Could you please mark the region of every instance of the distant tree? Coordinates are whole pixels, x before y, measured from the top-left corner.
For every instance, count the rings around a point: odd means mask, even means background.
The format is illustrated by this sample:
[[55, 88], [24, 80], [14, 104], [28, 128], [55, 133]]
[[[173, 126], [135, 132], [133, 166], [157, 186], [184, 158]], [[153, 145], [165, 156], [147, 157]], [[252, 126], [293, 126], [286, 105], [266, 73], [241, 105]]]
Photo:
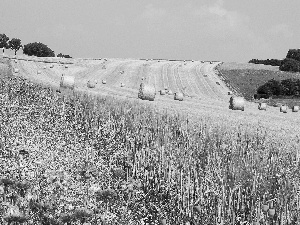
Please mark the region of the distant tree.
[[292, 58], [285, 58], [282, 62], [281, 66], [278, 68], [282, 71], [284, 71], [299, 72], [300, 70], [300, 62]]
[[46, 45], [42, 43], [38, 42], [33, 42], [35, 43], [31, 43], [24, 45], [23, 52], [25, 54], [30, 56], [45, 57], [55, 57], [55, 54], [53, 50], [52, 50]]
[[286, 58], [294, 59], [295, 60], [300, 61], [300, 49], [289, 49], [288, 53], [287, 54]]
[[8, 37], [4, 34], [0, 34], [0, 48], [2, 48], [3, 52], [4, 55], [4, 49], [6, 48], [7, 50], [8, 46], [9, 37]]
[[260, 64], [275, 66], [280, 66], [282, 62], [282, 60], [276, 59], [258, 60], [260, 59], [251, 59], [249, 62], [249, 63]]
[[8, 44], [10, 49], [14, 50], [15, 52], [15, 56], [17, 52], [22, 46], [21, 41], [21, 40], [16, 38], [12, 38], [9, 42]]
[[60, 52], [57, 56], [57, 57], [66, 58], [73, 58], [69, 55], [65, 55], [61, 53]]

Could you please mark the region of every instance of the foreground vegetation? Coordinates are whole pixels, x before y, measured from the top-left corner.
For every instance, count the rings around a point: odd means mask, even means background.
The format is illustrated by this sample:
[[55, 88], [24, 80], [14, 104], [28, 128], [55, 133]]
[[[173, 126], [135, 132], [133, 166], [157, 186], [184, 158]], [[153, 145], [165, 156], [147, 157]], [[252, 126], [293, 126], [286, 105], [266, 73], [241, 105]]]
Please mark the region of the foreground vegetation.
[[2, 202], [0, 209], [2, 223], [17, 222], [31, 224], [225, 224], [240, 224], [247, 221], [251, 224], [295, 224], [299, 214], [299, 191], [300, 186], [299, 167], [299, 145], [297, 139], [286, 141], [269, 135], [266, 129], [258, 127], [255, 134], [239, 127], [235, 130], [213, 125], [209, 120], [193, 121], [182, 116], [170, 114], [136, 102], [122, 101], [110, 97], [104, 98], [77, 93], [68, 95], [60, 95], [51, 88], [39, 86], [17, 77], [13, 77], [5, 68], [1, 71], [0, 88], [0, 106], [1, 110], [0, 133], [0, 198]]

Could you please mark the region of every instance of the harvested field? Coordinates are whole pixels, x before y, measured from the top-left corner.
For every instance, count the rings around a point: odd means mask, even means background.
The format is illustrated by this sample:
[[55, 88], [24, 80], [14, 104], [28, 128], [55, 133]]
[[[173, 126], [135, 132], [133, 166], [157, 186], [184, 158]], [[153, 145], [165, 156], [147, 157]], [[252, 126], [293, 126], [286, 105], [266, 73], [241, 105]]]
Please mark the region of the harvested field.
[[[72, 207], [83, 209], [88, 221], [95, 221], [105, 214], [113, 215], [112, 223], [129, 224], [129, 221], [140, 221], [151, 214], [153, 225], [165, 220], [170, 224], [181, 224], [188, 221], [197, 224], [215, 224], [216, 219], [224, 224], [233, 224], [237, 222], [232, 215], [236, 212], [240, 212], [244, 219], [254, 223], [261, 212], [261, 206], [273, 201], [272, 212], [278, 212], [283, 221], [293, 218], [299, 210], [297, 203], [300, 183], [297, 177], [299, 161], [299, 120], [297, 113], [281, 113], [279, 108], [269, 107], [266, 112], [258, 110], [255, 103], [245, 102], [245, 112], [229, 110], [229, 90], [213, 69], [218, 63], [189, 62], [186, 66], [178, 68], [181, 62], [154, 61], [145, 67], [143, 61], [127, 59], [109, 59], [105, 62], [107, 70], [102, 70], [102, 62], [97, 60], [74, 61], [74, 65], [66, 70], [63, 66], [45, 70], [37, 77], [35, 71], [43, 67], [43, 63], [22, 61], [16, 65], [11, 63], [7, 73], [16, 67], [21, 71], [6, 86], [2, 80], [1, 103], [7, 118], [1, 128], [1, 135], [8, 137], [1, 146], [5, 146], [5, 159], [0, 165], [11, 172], [0, 175], [17, 174], [20, 168], [10, 151], [19, 153], [22, 148], [29, 152], [29, 163], [22, 161], [24, 167], [29, 170], [20, 175], [31, 184], [40, 184], [43, 191], [29, 189], [39, 197], [35, 202], [40, 205], [49, 204], [48, 216], [58, 221], [71, 215], [79, 215]], [[181, 90], [186, 86], [187, 97], [182, 102], [174, 101], [168, 95], [156, 95], [154, 102], [144, 101], [141, 105], [137, 100], [140, 81], [142, 76], [159, 91], [167, 86], [169, 90]], [[73, 96], [61, 97], [53, 91], [59, 86], [59, 76], [62, 72], [75, 77], [77, 93]], [[108, 80], [107, 85], [97, 85], [93, 90], [87, 89], [86, 80]], [[46, 88], [27, 83], [23, 77], [40, 84], [52, 87]], [[16, 101], [26, 103], [24, 108], [10, 106]], [[51, 205], [63, 206], [60, 213]], [[270, 213], [264, 220], [275, 220]], [[33, 176], [29, 169], [38, 171]], [[38, 199], [48, 199], [46, 203]], [[238, 206], [232, 202], [240, 201]], [[30, 212], [29, 216], [37, 220]], [[124, 74], [117, 73], [124, 69]], [[289, 196], [287, 203], [284, 196]], [[240, 211], [240, 206], [247, 210]], [[122, 89], [120, 83], [126, 84]], [[9, 189], [9, 193], [13, 193], [13, 189]], [[160, 194], [165, 194], [163, 200]]]

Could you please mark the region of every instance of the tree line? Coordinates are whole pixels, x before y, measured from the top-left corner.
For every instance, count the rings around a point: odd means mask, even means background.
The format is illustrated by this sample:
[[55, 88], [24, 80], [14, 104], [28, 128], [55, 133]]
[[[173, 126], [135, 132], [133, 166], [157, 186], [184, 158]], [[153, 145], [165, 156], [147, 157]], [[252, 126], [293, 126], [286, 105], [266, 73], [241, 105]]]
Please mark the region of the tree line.
[[[9, 49], [14, 50], [15, 54], [15, 56], [20, 49], [21, 49], [23, 50], [23, 54], [25, 54], [29, 56], [46, 57], [55, 57], [55, 52], [46, 45], [42, 43], [38, 42], [29, 43], [23, 46], [20, 39], [18, 38], [14, 38], [10, 39], [7, 35], [3, 33], [4, 34], [0, 34], [0, 49], [1, 47], [4, 55], [4, 53], [5, 49]], [[71, 56], [62, 54], [63, 53], [59, 53], [56, 57], [68, 58], [72, 58]]]
[[300, 49], [289, 49], [289, 50], [286, 56], [283, 60], [277, 59], [269, 59], [265, 60], [253, 59], [250, 60], [249, 63], [260, 64], [275, 66], [279, 66], [279, 70], [283, 71], [296, 72], [300, 72]]

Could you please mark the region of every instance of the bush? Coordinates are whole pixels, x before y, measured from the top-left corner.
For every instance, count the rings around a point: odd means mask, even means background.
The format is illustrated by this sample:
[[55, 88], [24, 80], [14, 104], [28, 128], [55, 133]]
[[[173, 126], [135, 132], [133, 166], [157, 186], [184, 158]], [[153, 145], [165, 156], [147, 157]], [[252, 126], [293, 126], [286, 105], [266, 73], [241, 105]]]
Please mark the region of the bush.
[[30, 56], [45, 57], [55, 57], [55, 53], [46, 45], [42, 43], [36, 42], [34, 43], [30, 43], [25, 45], [23, 51], [23, 53]]
[[278, 68], [282, 71], [286, 71], [299, 72], [300, 70], [300, 62], [294, 59], [290, 58], [285, 58], [282, 63], [280, 67]]
[[261, 86], [257, 89], [257, 94], [253, 97], [258, 99], [264, 97], [268, 97], [273, 95], [278, 96], [299, 96], [300, 90], [300, 80], [298, 79], [287, 79], [280, 81], [278, 81], [273, 79], [268, 81], [268, 82]]

